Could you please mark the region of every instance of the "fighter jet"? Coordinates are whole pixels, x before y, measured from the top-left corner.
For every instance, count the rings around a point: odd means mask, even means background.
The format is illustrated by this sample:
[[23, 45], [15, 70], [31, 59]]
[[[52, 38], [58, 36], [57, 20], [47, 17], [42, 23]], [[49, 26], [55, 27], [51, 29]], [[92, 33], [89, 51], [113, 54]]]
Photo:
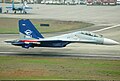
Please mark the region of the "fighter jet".
[[17, 46], [21, 46], [23, 48], [27, 48], [27, 49], [31, 47], [31, 48], [38, 47], [64, 47], [71, 43], [88, 43], [95, 44], [110, 45], [115, 45], [119, 44], [119, 43], [111, 39], [105, 38], [101, 35], [96, 34], [92, 32], [86, 31], [79, 31], [75, 32], [62, 35], [58, 36], [51, 37], [45, 38], [43, 36], [35, 27], [31, 22], [29, 19], [23, 20], [24, 19], [20, 20], [19, 21], [19, 27], [20, 39], [18, 40], [10, 41], [6, 41], [7, 43], [11, 43], [13, 45]]
[[15, 11], [14, 12], [16, 15], [16, 11], [19, 11], [20, 13], [27, 14], [27, 10], [30, 9], [31, 9], [33, 8], [28, 6], [26, 1], [23, 2], [23, 5], [19, 6], [15, 6], [14, 4], [14, 0], [12, 0], [12, 6], [6, 7], [7, 9], [7, 14], [9, 10]]

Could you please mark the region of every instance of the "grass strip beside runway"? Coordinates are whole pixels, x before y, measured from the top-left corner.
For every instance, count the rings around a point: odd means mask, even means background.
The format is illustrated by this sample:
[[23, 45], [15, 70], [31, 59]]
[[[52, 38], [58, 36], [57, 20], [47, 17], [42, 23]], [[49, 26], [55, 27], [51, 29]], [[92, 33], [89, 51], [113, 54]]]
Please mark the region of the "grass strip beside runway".
[[89, 59], [71, 58], [51, 58], [45, 57], [47, 58], [41, 57], [24, 57], [10, 56], [12, 57], [6, 56], [1, 56], [0, 59], [0, 79], [3, 80], [11, 79], [14, 80], [18, 79], [22, 79], [26, 80], [30, 79], [34, 80], [32, 79], [73, 79], [90, 80], [120, 80], [120, 60], [115, 60], [93, 59]]

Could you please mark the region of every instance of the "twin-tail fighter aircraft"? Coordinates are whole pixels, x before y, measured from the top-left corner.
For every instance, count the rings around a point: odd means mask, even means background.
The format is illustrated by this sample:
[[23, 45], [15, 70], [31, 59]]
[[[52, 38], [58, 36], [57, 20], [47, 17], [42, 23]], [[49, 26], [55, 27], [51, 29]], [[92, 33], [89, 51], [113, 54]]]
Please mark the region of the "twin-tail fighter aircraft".
[[96, 44], [111, 45], [115, 45], [119, 44], [119, 43], [113, 40], [106, 38], [103, 37], [103, 36], [87, 31], [80, 31], [71, 33], [58, 36], [50, 37], [46, 38], [45, 39], [34, 26], [29, 19], [25, 20], [19, 20], [19, 25], [20, 39], [18, 40], [10, 41], [6, 41], [7, 43], [11, 43], [13, 45], [17, 46], [21, 46], [23, 48], [27, 48], [27, 49], [31, 47], [33, 48], [36, 47], [64, 47], [69, 44], [72, 43], [89, 43]]
[[21, 6], [15, 6], [14, 4], [14, 0], [12, 0], [12, 6], [6, 7], [7, 8], [7, 12], [11, 10], [14, 11], [15, 15], [16, 14], [18, 10], [20, 13], [27, 14], [27, 10], [31, 9], [33, 8], [28, 6], [26, 1], [25, 0]]

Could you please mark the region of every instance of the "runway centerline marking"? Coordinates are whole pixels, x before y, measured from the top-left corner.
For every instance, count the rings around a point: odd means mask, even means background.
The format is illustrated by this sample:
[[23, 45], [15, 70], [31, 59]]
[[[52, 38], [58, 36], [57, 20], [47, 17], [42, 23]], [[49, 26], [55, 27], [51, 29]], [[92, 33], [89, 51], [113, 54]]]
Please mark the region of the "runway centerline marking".
[[105, 28], [100, 29], [92, 31], [93, 32], [97, 32], [106, 30], [111, 29], [117, 27], [119, 27], [120, 25], [120, 24], [119, 24]]

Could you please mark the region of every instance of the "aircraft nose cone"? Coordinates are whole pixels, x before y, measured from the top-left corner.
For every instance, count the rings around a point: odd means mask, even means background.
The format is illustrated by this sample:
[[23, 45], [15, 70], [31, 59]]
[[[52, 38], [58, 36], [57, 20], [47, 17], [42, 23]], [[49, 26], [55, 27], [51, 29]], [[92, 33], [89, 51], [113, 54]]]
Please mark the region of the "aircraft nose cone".
[[103, 44], [112, 45], [116, 45], [120, 44], [120, 43], [110, 39], [106, 38], [104, 38], [104, 40]]

